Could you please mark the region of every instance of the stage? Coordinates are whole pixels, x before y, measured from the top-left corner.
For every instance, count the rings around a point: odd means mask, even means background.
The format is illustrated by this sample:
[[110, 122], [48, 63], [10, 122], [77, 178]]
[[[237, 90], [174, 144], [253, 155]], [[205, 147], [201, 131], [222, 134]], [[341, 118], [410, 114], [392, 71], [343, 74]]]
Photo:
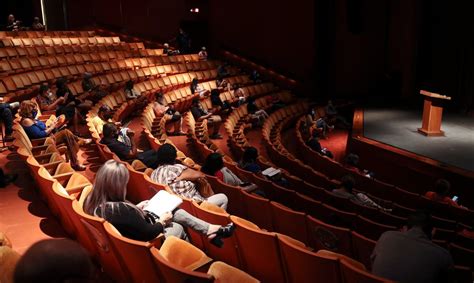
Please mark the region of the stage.
[[442, 137], [427, 137], [417, 132], [417, 128], [421, 127], [422, 112], [414, 110], [388, 109], [379, 109], [365, 109], [363, 117], [363, 137], [370, 139], [438, 161], [442, 164], [445, 164], [469, 171], [474, 171], [474, 118], [451, 113], [443, 113], [442, 129], [446, 135]]

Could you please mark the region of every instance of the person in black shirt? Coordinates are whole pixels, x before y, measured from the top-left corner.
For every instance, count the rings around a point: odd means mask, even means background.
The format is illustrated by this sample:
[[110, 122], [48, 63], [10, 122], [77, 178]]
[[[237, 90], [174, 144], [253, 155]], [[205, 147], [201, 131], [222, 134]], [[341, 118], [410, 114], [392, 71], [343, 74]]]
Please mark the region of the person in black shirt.
[[215, 113], [222, 112], [228, 112], [231, 108], [228, 102], [223, 102], [220, 97], [220, 91], [217, 89], [213, 89], [211, 92], [210, 98], [211, 102], [212, 105], [215, 110], [214, 111]]
[[257, 105], [254, 97], [249, 97], [248, 99], [247, 108], [247, 112], [248, 112], [251, 119], [255, 121], [254, 126], [262, 126], [266, 118], [270, 117], [269, 116], [265, 110], [259, 108]]
[[11, 13], [8, 17], [6, 29], [8, 31], [16, 31], [20, 30], [21, 21], [18, 21], [16, 20], [14, 15], [12, 14]]
[[120, 233], [124, 236], [135, 240], [144, 241], [151, 241], [162, 233], [166, 236], [175, 236], [183, 239], [187, 239], [187, 235], [184, 231], [183, 226], [191, 228], [208, 237], [212, 244], [220, 247], [224, 244], [221, 239], [232, 236], [234, 228], [233, 223], [226, 226], [214, 225], [206, 222], [193, 216], [182, 209], [178, 208], [171, 212], [167, 212], [162, 215], [155, 215], [147, 211], [148, 200], [143, 201], [135, 205], [125, 199], [127, 191], [127, 184], [129, 180], [129, 173], [126, 167], [122, 164], [114, 160], [108, 160], [97, 172], [93, 190], [86, 198], [84, 205], [84, 211], [88, 214], [103, 218], [115, 226]]
[[147, 167], [152, 168], [157, 168], [157, 160], [156, 151], [151, 149], [140, 153], [133, 138], [135, 134], [131, 129], [127, 129], [127, 135], [130, 141], [130, 146], [118, 140], [119, 134], [119, 130], [114, 123], [108, 123], [103, 126], [103, 137], [100, 142], [100, 143], [105, 145], [115, 154], [122, 160], [138, 159], [144, 163]]
[[182, 30], [180, 27], [178, 37], [177, 35], [176, 40], [180, 54], [187, 54], [190, 52], [191, 48], [191, 41], [187, 33], [185, 33], [183, 29]]
[[196, 121], [200, 122], [206, 119], [208, 119], [208, 125], [212, 125], [213, 130], [211, 135], [209, 137], [212, 139], [221, 139], [222, 137], [219, 133], [220, 127], [222, 122], [222, 118], [218, 115], [213, 115], [213, 112], [209, 112], [203, 109], [202, 105], [200, 103], [198, 98], [194, 98], [192, 101], [191, 113]]
[[332, 152], [325, 148], [322, 148], [318, 138], [319, 134], [317, 131], [313, 131], [312, 133], [312, 137], [306, 142], [306, 145], [310, 147], [313, 150], [317, 152], [330, 158], [333, 158], [333, 156]]
[[87, 98], [92, 100], [93, 102], [97, 102], [101, 99], [107, 95], [107, 93], [100, 85], [96, 85], [92, 79], [92, 74], [87, 72], [85, 72], [83, 76], [82, 87], [84, 92], [88, 94]]

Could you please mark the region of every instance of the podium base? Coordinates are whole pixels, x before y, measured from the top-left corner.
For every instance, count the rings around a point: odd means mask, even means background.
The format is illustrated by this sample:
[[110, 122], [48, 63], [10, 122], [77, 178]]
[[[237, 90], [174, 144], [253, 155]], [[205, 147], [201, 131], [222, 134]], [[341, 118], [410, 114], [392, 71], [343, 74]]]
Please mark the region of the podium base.
[[422, 128], [418, 128], [418, 131], [419, 133], [429, 137], [444, 136], [444, 131], [438, 130], [440, 131], [429, 131]]

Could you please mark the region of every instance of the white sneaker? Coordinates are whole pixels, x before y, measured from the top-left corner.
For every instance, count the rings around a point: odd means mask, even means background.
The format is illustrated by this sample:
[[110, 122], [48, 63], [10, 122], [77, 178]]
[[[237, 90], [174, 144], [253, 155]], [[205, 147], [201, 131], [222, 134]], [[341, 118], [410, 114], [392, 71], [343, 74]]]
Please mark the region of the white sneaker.
[[10, 108], [14, 109], [19, 108], [20, 104], [19, 102], [12, 102], [14, 103], [9, 103]]

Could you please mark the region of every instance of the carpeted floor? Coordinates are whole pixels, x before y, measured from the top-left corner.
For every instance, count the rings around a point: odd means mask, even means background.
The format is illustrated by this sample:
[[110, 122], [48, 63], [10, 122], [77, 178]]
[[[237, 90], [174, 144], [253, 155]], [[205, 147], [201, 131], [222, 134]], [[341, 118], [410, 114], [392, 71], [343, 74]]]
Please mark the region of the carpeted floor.
[[364, 110], [364, 136], [371, 139], [433, 159], [448, 164], [468, 170], [474, 171], [474, 119], [471, 117], [466, 117], [451, 113], [444, 113], [442, 125], [442, 130], [446, 132], [444, 137], [427, 137], [422, 135], [417, 132], [417, 128], [421, 127], [422, 111], [409, 110], [373, 108]]

